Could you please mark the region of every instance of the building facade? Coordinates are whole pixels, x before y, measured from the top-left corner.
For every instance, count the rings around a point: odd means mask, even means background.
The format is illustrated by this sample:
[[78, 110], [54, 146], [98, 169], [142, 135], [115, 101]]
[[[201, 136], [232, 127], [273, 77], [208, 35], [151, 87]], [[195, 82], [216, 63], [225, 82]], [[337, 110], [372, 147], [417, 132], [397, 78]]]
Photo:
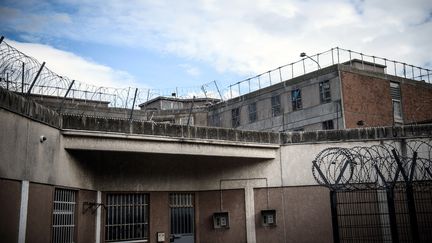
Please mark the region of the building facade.
[[432, 121], [432, 85], [423, 81], [418, 81], [386, 74], [385, 66], [354, 59], [347, 63], [330, 66], [235, 98], [214, 105], [209, 108], [209, 124], [215, 126], [248, 130], [267, 131], [306, 131], [366, 127], [387, 126], [417, 123], [426, 123]]

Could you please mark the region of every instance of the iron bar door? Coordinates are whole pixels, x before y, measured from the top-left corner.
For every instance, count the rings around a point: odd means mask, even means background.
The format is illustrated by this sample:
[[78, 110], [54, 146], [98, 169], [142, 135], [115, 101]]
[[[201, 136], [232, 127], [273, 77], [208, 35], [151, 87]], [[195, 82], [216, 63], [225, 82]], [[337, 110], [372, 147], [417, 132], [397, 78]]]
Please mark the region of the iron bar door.
[[194, 209], [194, 193], [171, 193], [169, 199], [170, 213], [171, 231], [170, 238], [170, 242], [179, 243], [194, 243], [195, 238], [194, 233], [195, 222]]

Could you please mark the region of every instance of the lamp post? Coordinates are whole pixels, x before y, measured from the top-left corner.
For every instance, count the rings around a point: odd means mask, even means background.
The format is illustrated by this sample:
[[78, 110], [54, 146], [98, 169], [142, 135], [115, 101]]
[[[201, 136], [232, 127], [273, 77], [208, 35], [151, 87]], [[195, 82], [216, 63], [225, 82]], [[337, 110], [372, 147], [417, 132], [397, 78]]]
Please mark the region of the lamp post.
[[321, 67], [319, 63], [315, 60], [313, 59], [304, 52], [303, 51], [300, 55], [300, 57], [304, 57], [308, 58], [313, 61], [317, 64], [319, 69], [321, 69]]

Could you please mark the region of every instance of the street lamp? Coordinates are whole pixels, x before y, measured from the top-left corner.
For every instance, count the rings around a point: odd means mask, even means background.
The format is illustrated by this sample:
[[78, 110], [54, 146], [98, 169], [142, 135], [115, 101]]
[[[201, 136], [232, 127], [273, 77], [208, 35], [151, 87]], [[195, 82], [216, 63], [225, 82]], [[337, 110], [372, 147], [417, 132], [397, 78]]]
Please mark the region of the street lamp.
[[319, 69], [321, 69], [321, 67], [319, 63], [315, 60], [313, 59], [304, 52], [303, 51], [300, 55], [300, 57], [306, 57], [313, 61], [317, 64]]

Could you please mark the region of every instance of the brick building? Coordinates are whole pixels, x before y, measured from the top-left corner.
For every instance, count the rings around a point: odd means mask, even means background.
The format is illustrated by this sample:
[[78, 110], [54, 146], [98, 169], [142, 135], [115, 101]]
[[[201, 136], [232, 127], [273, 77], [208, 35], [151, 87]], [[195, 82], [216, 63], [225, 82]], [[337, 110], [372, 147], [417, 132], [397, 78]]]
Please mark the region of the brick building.
[[385, 70], [386, 66], [354, 59], [349, 62], [334, 65], [240, 96], [209, 107], [209, 124], [214, 126], [263, 131], [303, 131], [365, 127], [387, 126], [418, 123], [426, 123], [432, 121], [432, 85], [424, 81], [419, 81], [387, 74]]

